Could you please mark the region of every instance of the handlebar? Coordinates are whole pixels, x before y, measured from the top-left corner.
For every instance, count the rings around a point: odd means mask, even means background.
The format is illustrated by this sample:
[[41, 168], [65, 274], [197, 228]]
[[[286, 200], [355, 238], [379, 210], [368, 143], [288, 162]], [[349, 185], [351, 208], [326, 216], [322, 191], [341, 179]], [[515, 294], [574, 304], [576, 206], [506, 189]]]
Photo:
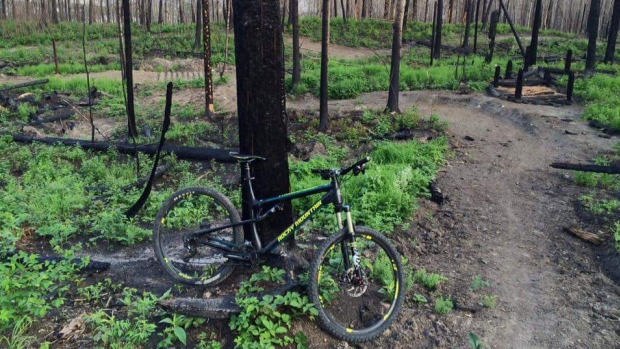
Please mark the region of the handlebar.
[[343, 176], [347, 174], [352, 171], [354, 175], [358, 175], [365, 172], [365, 164], [371, 160], [370, 157], [365, 157], [352, 165], [348, 167], [334, 170], [332, 169], [314, 169], [310, 172], [321, 175], [322, 179], [326, 180], [334, 177], [338, 177]]

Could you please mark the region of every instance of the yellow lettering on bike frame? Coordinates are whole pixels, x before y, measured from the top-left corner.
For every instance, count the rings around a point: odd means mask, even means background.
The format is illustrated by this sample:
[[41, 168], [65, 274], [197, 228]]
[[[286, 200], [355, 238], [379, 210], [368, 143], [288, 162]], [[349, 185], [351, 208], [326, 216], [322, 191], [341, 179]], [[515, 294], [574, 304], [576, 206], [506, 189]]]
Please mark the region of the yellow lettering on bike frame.
[[279, 236], [278, 235], [277, 241], [280, 242], [287, 238], [290, 233], [298, 227], [312, 214], [321, 207], [322, 203], [323, 202], [319, 201], [306, 212], [296, 221], [289, 227]]

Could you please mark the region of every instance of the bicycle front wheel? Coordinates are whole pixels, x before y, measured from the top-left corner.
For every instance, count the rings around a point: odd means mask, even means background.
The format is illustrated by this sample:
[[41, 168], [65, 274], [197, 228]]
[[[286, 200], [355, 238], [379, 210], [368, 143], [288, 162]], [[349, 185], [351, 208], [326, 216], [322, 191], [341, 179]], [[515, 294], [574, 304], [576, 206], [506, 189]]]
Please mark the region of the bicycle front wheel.
[[[351, 239], [351, 235], [344, 231], [329, 238], [318, 250], [310, 267], [309, 286], [309, 293], [312, 301], [319, 310], [319, 322], [322, 328], [337, 338], [351, 342], [363, 342], [373, 339], [385, 331], [397, 317], [401, 309], [405, 290], [404, 275], [399, 255], [395, 249], [383, 235], [367, 227], [355, 227], [355, 239]], [[360, 262], [353, 263], [358, 257]]]
[[[241, 226], [225, 227], [231, 224], [240, 222], [239, 213], [227, 197], [216, 191], [205, 188], [187, 188], [173, 194], [161, 207], [156, 217], [153, 232], [153, 239], [156, 256], [168, 274], [176, 280], [187, 284], [208, 285], [214, 285], [222, 281], [230, 275], [235, 267], [235, 263], [226, 258], [221, 250], [200, 243], [209, 240], [231, 248], [239, 246], [243, 243], [243, 232]], [[216, 229], [211, 233], [196, 237], [193, 235], [197, 230]]]

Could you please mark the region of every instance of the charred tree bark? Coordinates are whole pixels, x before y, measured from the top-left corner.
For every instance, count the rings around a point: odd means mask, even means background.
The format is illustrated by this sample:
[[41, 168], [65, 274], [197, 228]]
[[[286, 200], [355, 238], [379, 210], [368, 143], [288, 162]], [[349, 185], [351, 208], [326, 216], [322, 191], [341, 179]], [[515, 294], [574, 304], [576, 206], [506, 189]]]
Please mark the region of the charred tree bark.
[[196, 0], [196, 12], [195, 25], [196, 23], [195, 31], [194, 46], [193, 44], [194, 50], [198, 50], [200, 48], [201, 44], [201, 34], [203, 30], [202, 23], [203, 14], [202, 13], [203, 4], [203, 0]]
[[390, 82], [387, 105], [386, 107], [387, 111], [392, 112], [400, 113], [399, 104], [400, 73], [400, 51], [402, 43], [402, 34], [404, 11], [404, 4], [405, 0], [396, 0], [396, 11], [393, 26], [393, 37], [391, 57]]
[[437, 0], [437, 4], [436, 25], [434, 42], [433, 55], [434, 58], [437, 59], [441, 58], [441, 47], [442, 37], [443, 15], [443, 0]]
[[183, 3], [182, 1], [179, 1], [178, 16], [179, 14], [179, 23], [182, 24], [185, 22], [184, 14]]
[[147, 0], [145, 19], [147, 31], [149, 32], [151, 31], [152, 17], [152, 1], [154, 0]]
[[522, 44], [517, 31], [514, 25], [514, 23], [508, 12], [507, 6], [504, 5], [503, 0], [499, 0], [500, 5], [505, 14], [505, 18], [510, 26], [516, 41], [520, 49], [522, 56], [527, 60], [525, 50]]
[[328, 105], [328, 63], [329, 59], [328, 55], [329, 37], [330, 33], [329, 29], [330, 23], [329, 5], [328, 0], [323, 0], [322, 31], [321, 67], [320, 90], [320, 119], [318, 131], [320, 132], [324, 132], [329, 128]]
[[462, 44], [462, 48], [464, 48], [468, 47], [469, 43], [469, 35], [473, 14], [473, 7], [472, 0], [465, 0], [465, 30], [463, 42]]
[[476, 3], [475, 13], [474, 28], [474, 42], [473, 53], [476, 54], [477, 52], [477, 48], [478, 30], [478, 26], [480, 10], [480, 4], [481, 0], [477, 0]]
[[488, 0], [488, 2], [487, 4], [487, 0], [485, 0], [486, 7], [484, 4], [483, 6], [482, 25], [481, 31], [485, 29], [487, 24], [489, 21], [489, 17], [491, 13], [491, 8], [493, 1], [494, 0]]
[[600, 6], [600, 0], [591, 0], [591, 6], [590, 11], [588, 17], [587, 29], [588, 35], [588, 45], [586, 59], [586, 71], [594, 71], [596, 64], [596, 43], [598, 35], [598, 26], [600, 14], [601, 7]]
[[299, 29], [299, 19], [298, 0], [291, 0], [291, 4], [290, 8], [292, 27], [293, 58], [292, 84], [291, 88], [293, 91], [295, 87], [300, 81], [301, 72], [300, 59]]
[[204, 54], [204, 64], [205, 86], [205, 116], [209, 118], [214, 111], [212, 70], [211, 47], [210, 24], [210, 17], [208, 0], [202, 0], [202, 14], [203, 32]]
[[497, 30], [497, 26], [499, 22], [500, 18], [500, 12], [496, 10], [491, 15], [491, 21], [488, 36], [490, 40], [489, 45], [489, 49], [488, 53], [486, 57], [486, 63], [490, 63], [492, 61], [494, 53], [495, 43], [495, 39]]
[[390, 1], [391, 0], [385, 0], [384, 7], [384, 19], [386, 19], [386, 21], [389, 17]]
[[[106, 22], [109, 23], [111, 22], [111, 17], [110, 4], [109, 0], [106, 0]], [[152, 4], [152, 0], [151, 0], [151, 4]]]
[[52, 21], [52, 23], [57, 24], [59, 23], [57, 7], [57, 0], [51, 0]]
[[[16, 134], [11, 136], [15, 142], [30, 144], [31, 143], [40, 143], [50, 145], [61, 144], [67, 146], [78, 146], [85, 150], [102, 151], [107, 151], [110, 149], [114, 149], [122, 154], [133, 155], [140, 153], [151, 155], [156, 155], [158, 148], [158, 144], [147, 144], [134, 146], [127, 144], [116, 144], [108, 142], [91, 142], [87, 140], [49, 137], [47, 138], [35, 138], [31, 136], [19, 134]], [[162, 149], [162, 153], [169, 153], [173, 154], [180, 159], [202, 161], [214, 160], [222, 162], [237, 162], [228, 154], [234, 149], [217, 149], [164, 145]]]
[[159, 1], [158, 16], [158, 24], [162, 24], [163, 22], [163, 6], [164, 8], [163, 0], [161, 0]]
[[452, 23], [453, 10], [454, 6], [454, 0], [449, 0], [448, 9], [448, 23]]
[[94, 7], [93, 0], [89, 0], [88, 7], [89, 14], [88, 17], [88, 21], [89, 25], [91, 25], [93, 24], [94, 12]]
[[400, 42], [404, 42], [404, 33], [406, 32], [408, 16], [409, 16], [409, 9], [411, 0], [406, 0], [404, 11], [403, 19], [402, 23], [402, 27], [401, 32], [402, 32], [401, 39], [402, 41]]
[[536, 64], [537, 58], [538, 38], [542, 20], [542, 10], [543, 12], [542, 0], [536, 0], [536, 4], [534, 18], [534, 22], [532, 30], [532, 35], [530, 47], [530, 54], [529, 61], [530, 65]]
[[126, 105], [128, 120], [128, 132], [133, 137], [137, 137], [138, 134], [136, 126], [133, 87], [133, 67], [132, 48], [131, 25], [131, 16], [129, 0], [123, 0], [123, 19], [125, 62], [125, 73], [127, 93], [127, 105]]
[[614, 59], [615, 49], [618, 35], [618, 31], [620, 28], [620, 0], [614, 0], [613, 10], [611, 20], [609, 33], [607, 43], [606, 51], [604, 59], [605, 63], [609, 63], [614, 64]]
[[[251, 0], [233, 0], [237, 88], [240, 152], [264, 156], [268, 160], [255, 163], [253, 169], [255, 194], [259, 197], [272, 197], [290, 192], [289, 170], [287, 154], [287, 121], [285, 105], [284, 78], [283, 43], [281, 22], [279, 16], [279, 1]], [[293, 223], [292, 205], [288, 203], [281, 211], [260, 223], [261, 238], [266, 242], [276, 238], [277, 234]], [[247, 192], [244, 197], [243, 217], [248, 218], [249, 212]]]

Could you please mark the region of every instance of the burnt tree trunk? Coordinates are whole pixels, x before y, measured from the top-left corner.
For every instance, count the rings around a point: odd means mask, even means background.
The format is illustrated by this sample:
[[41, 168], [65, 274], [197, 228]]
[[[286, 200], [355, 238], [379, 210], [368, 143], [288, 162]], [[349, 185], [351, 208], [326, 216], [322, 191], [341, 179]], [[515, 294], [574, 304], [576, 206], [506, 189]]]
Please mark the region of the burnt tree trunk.
[[454, 0], [449, 0], [448, 9], [448, 23], [452, 23], [453, 10], [454, 6]]
[[203, 4], [203, 0], [196, 0], [196, 12], [195, 25], [196, 23], [195, 29], [194, 46], [193, 44], [194, 50], [195, 50], [199, 49], [201, 45], [201, 34], [203, 30], [202, 23], [203, 14], [202, 13]]
[[295, 87], [300, 81], [301, 72], [300, 59], [299, 29], [299, 19], [298, 0], [291, 0], [290, 12], [291, 16], [292, 32], [293, 54], [293, 59], [292, 84], [291, 88], [293, 91]]
[[596, 61], [596, 43], [598, 35], [598, 26], [601, 8], [600, 4], [600, 0], [591, 0], [591, 6], [590, 11], [588, 17], [587, 27], [588, 37], [588, 43], [586, 59], [586, 71], [592, 71], [595, 69]]
[[[256, 196], [266, 198], [290, 192], [289, 169], [287, 155], [287, 120], [285, 106], [283, 49], [282, 29], [279, 14], [279, 1], [249, 0], [233, 0], [236, 66], [240, 151], [244, 153], [264, 156], [268, 160], [256, 162], [253, 166], [254, 188]], [[283, 210], [260, 222], [263, 241], [269, 241], [276, 238], [277, 234], [293, 223], [292, 205], [288, 203]], [[243, 219], [249, 216], [249, 205], [243, 204]], [[245, 195], [243, 202], [248, 202]]]
[[57, 7], [57, 0], [51, 0], [52, 19], [52, 23], [57, 24], [59, 23]]
[[88, 21], [89, 25], [91, 25], [93, 24], [94, 12], [94, 7], [93, 0], [89, 0], [89, 12]]
[[476, 3], [475, 13], [474, 26], [474, 42], [473, 53], [475, 54], [477, 53], [478, 31], [478, 26], [480, 11], [480, 4], [481, 0], [477, 0]]
[[151, 31], [152, 17], [152, 1], [154, 0], [148, 0], [146, 7], [146, 10], [145, 19], [147, 31], [149, 32]]
[[614, 56], [617, 39], [619, 27], [620, 27], [620, 0], [614, 0], [613, 10], [611, 20], [609, 33], [607, 43], [606, 51], [604, 59], [605, 63], [609, 63], [613, 64], [614, 60]]
[[205, 116], [209, 118], [214, 111], [212, 70], [211, 47], [210, 24], [209, 0], [202, 0], [202, 19], [203, 29], [204, 63], [205, 87]]
[[435, 37], [434, 41], [433, 56], [435, 59], [439, 59], [441, 56], [442, 31], [443, 21], [443, 0], [437, 0], [437, 7]]
[[407, 25], [407, 21], [409, 14], [409, 9], [411, 0], [406, 0], [405, 6], [404, 9], [403, 21], [401, 31], [402, 32], [401, 39], [402, 41], [400, 42], [404, 42], [404, 34], [406, 31]]
[[402, 34], [404, 11], [404, 4], [405, 0], [396, 0], [396, 11], [393, 26], [393, 36], [391, 58], [390, 80], [390, 84], [386, 109], [390, 112], [395, 112], [400, 113], [399, 106], [400, 69], [400, 51], [402, 43]]
[[465, 0], [465, 31], [462, 45], [462, 49], [468, 47], [469, 43], [469, 36], [471, 25], [473, 14], [473, 5], [472, 0]]
[[329, 0], [323, 0], [322, 28], [321, 61], [320, 93], [320, 119], [318, 131], [320, 132], [324, 132], [329, 128], [328, 105], [328, 52], [330, 27]]
[[482, 30], [486, 29], [486, 26], [489, 21], [489, 19], [491, 12], [491, 8], [493, 1], [494, 0], [488, 0], [488, 2], [487, 4], [487, 0], [485, 0], [485, 2], [486, 6], [483, 5], [482, 25], [481, 31]]
[[534, 22], [532, 30], [532, 35], [530, 47], [530, 51], [529, 64], [532, 65], [536, 64], [537, 58], [538, 40], [542, 19], [542, 13], [543, 9], [542, 0], [536, 0], [536, 4], [534, 18]]
[[164, 3], [163, 5], [163, 0], [161, 0], [159, 1], [158, 16], [158, 24], [162, 24], [163, 22], [163, 9]]
[[129, 0], [123, 0], [122, 5], [123, 15], [123, 19], [125, 62], [125, 73], [127, 93], [127, 103], [126, 107], [128, 119], [128, 132], [133, 137], [137, 137], [138, 134], [136, 126], [135, 115], [133, 87], [133, 71], [132, 48], [131, 25], [131, 16]]
[[[110, 3], [109, 0], [106, 0], [106, 23], [110, 23], [111, 19]], [[151, 4], [152, 4], [152, 0], [151, 0]]]

